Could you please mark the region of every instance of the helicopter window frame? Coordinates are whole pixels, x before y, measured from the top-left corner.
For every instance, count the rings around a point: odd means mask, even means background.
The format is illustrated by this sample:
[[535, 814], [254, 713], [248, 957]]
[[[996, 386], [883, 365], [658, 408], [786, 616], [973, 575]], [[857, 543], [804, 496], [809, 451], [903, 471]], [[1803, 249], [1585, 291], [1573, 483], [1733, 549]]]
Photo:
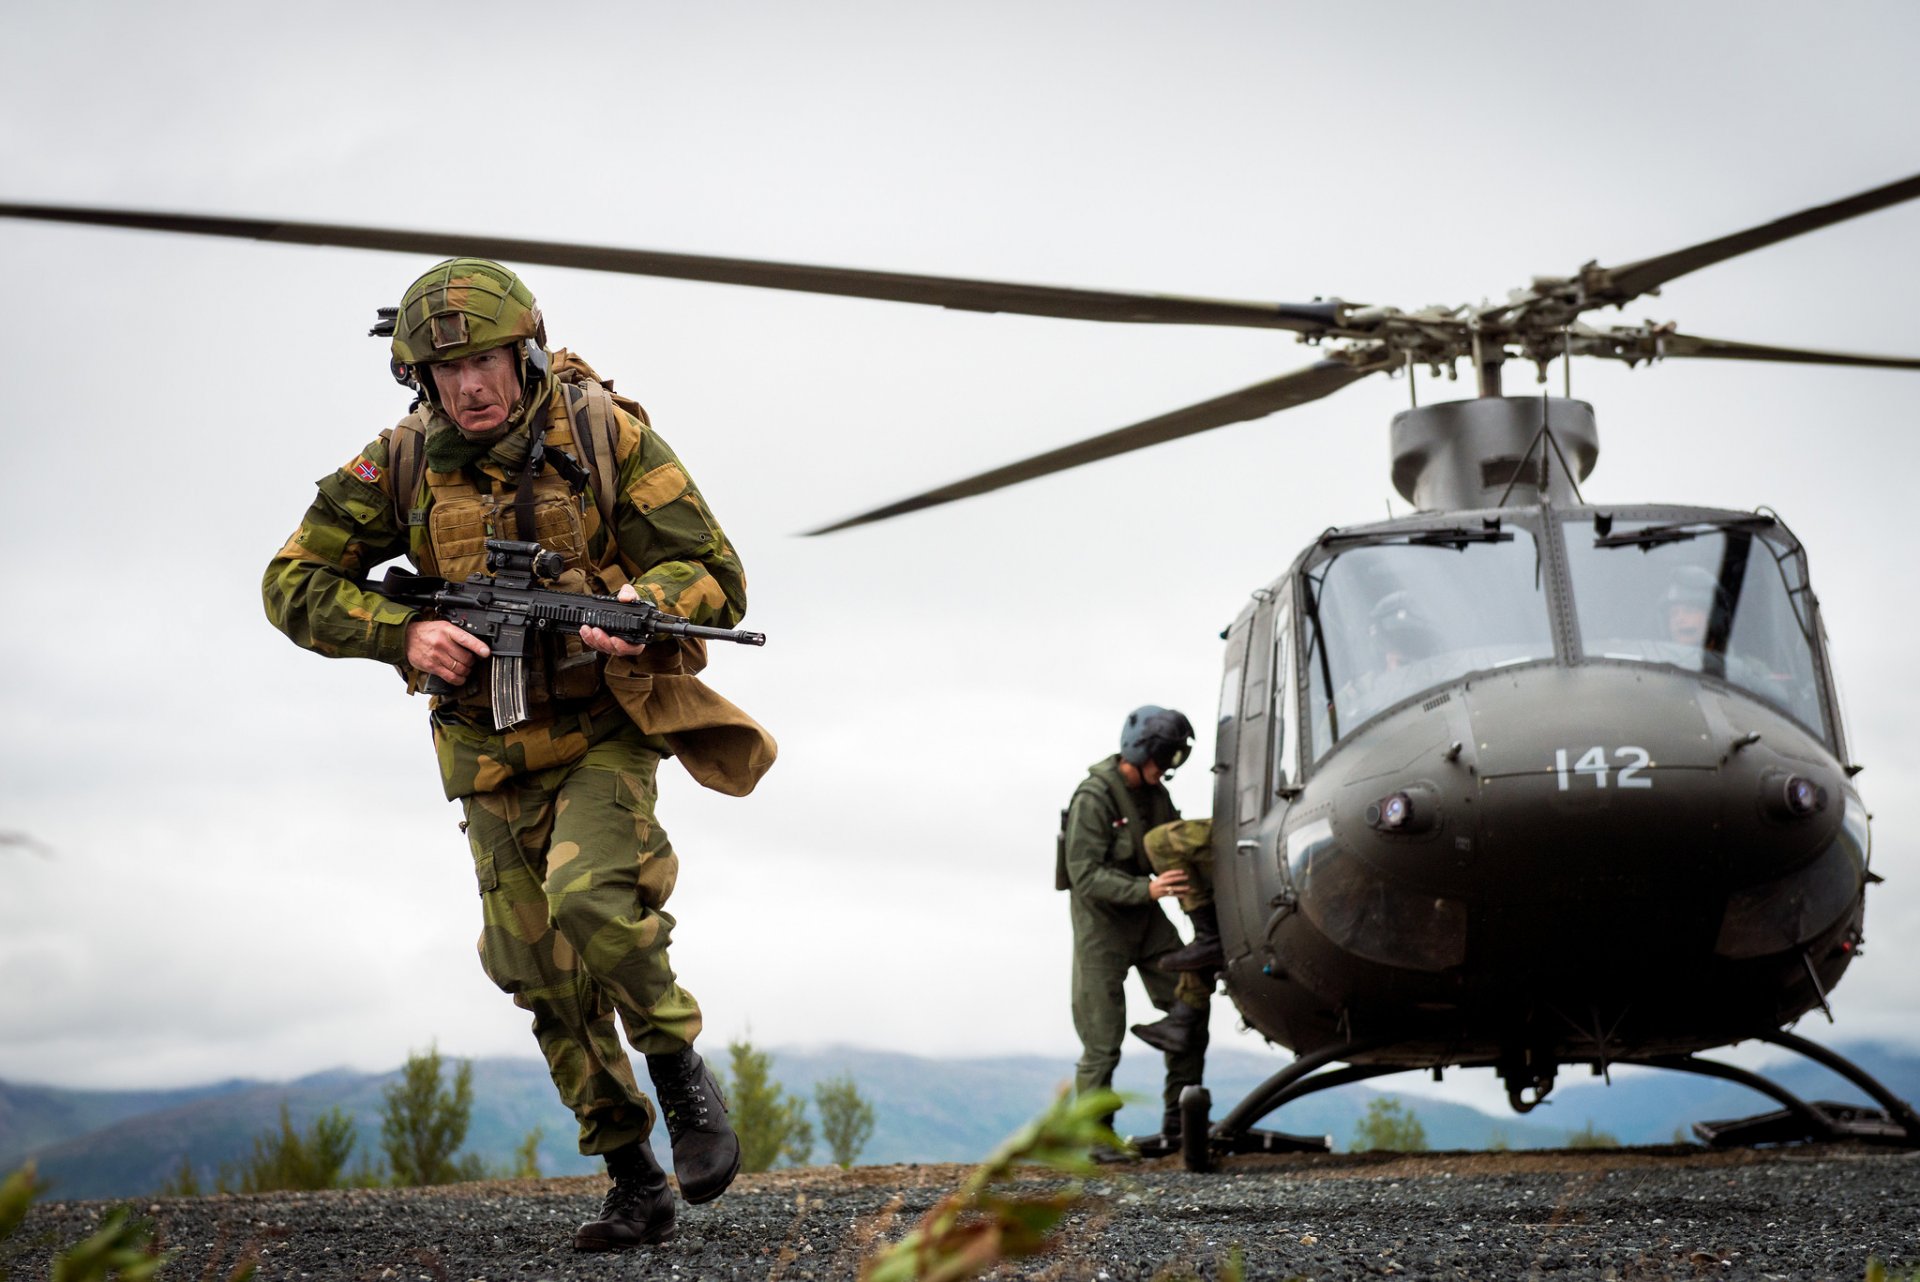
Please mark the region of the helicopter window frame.
[[[1365, 726], [1440, 690], [1484, 672], [1521, 666], [1554, 665], [1565, 663], [1569, 654], [1564, 620], [1568, 599], [1563, 567], [1554, 544], [1556, 522], [1544, 518], [1540, 508], [1499, 510], [1463, 524], [1461, 516], [1380, 527], [1328, 531], [1303, 559], [1295, 575], [1301, 600], [1295, 613], [1300, 755], [1302, 784], [1322, 767], [1331, 755]], [[1447, 675], [1380, 706], [1368, 708], [1350, 725], [1343, 725], [1338, 710], [1329, 705], [1325, 718], [1307, 713], [1316, 697], [1314, 681], [1335, 690], [1332, 658], [1322, 641], [1319, 613], [1326, 577], [1333, 562], [1356, 551], [1386, 546], [1442, 548], [1464, 554], [1477, 545], [1515, 542], [1523, 530], [1532, 544], [1530, 579], [1538, 595], [1539, 635], [1528, 642], [1540, 652]]]
[[[1557, 514], [1568, 593], [1569, 643], [1578, 662], [1662, 663], [1658, 658], [1590, 650], [1580, 614], [1581, 595], [1575, 583], [1576, 565], [1592, 550], [1605, 549], [1608, 555], [1624, 556], [1703, 538], [1745, 536], [1749, 541], [1741, 562], [1744, 586], [1756, 545], [1765, 550], [1773, 563], [1796, 630], [1804, 643], [1819, 724], [1812, 723], [1786, 700], [1753, 682], [1680, 664], [1666, 664], [1726, 684], [1796, 722], [1844, 760], [1846, 749], [1831, 655], [1804, 545], [1776, 514], [1765, 508], [1749, 511], [1663, 506], [1623, 506], [1579, 509]], [[1614, 534], [1615, 526], [1637, 525], [1643, 528]], [[1655, 536], [1643, 542], [1632, 539], [1636, 532]]]
[[1294, 610], [1290, 594], [1283, 594], [1276, 607], [1272, 646], [1274, 668], [1273, 697], [1276, 705], [1271, 724], [1270, 764], [1271, 798], [1284, 798], [1290, 793], [1298, 776], [1299, 673], [1295, 664], [1296, 643], [1293, 633]]
[[1272, 666], [1272, 634], [1276, 613], [1273, 593], [1264, 589], [1254, 592], [1255, 607], [1247, 623], [1242, 675], [1243, 685], [1234, 753], [1234, 817], [1236, 830], [1245, 830], [1258, 823], [1267, 810], [1270, 795], [1268, 781], [1273, 766], [1270, 737], [1264, 720], [1269, 716], [1274, 677]]

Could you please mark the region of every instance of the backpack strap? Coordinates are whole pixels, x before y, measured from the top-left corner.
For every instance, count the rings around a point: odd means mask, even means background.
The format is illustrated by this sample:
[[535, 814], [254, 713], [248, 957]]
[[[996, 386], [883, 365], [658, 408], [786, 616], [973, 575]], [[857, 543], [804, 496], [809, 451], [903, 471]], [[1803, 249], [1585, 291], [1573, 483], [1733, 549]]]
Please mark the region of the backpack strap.
[[424, 519], [413, 503], [424, 469], [424, 449], [425, 429], [416, 415], [410, 415], [389, 432], [389, 474], [393, 488], [393, 499], [396, 512], [407, 527], [419, 524]]
[[590, 381], [575, 382], [567, 381], [559, 384], [565, 391], [575, 441], [585, 458], [591, 480], [591, 486], [603, 527], [612, 537], [617, 482], [607, 479], [618, 475], [617, 445], [618, 431], [612, 395], [599, 383]]

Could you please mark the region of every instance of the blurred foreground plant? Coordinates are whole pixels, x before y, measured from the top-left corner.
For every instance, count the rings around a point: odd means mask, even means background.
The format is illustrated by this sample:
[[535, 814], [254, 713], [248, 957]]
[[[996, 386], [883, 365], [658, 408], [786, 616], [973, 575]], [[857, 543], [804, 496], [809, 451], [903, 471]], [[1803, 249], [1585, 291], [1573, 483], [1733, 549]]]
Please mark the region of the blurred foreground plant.
[[1038, 1254], [1048, 1247], [1050, 1230], [1086, 1196], [1078, 1183], [1046, 1193], [1008, 1193], [994, 1188], [1013, 1178], [1017, 1166], [1037, 1165], [1062, 1174], [1088, 1176], [1099, 1171], [1089, 1152], [1096, 1144], [1122, 1150], [1127, 1145], [1104, 1121], [1122, 1106], [1122, 1097], [1111, 1091], [1096, 1091], [1072, 1099], [1064, 1088], [1051, 1107], [1008, 1139], [954, 1191], [937, 1203], [902, 1241], [869, 1258], [860, 1272], [861, 1282], [955, 1282], [985, 1272], [1001, 1260]]
[[[128, 1207], [115, 1207], [107, 1212], [98, 1231], [54, 1256], [49, 1275], [53, 1282], [99, 1282], [110, 1277], [127, 1282], [149, 1282], [169, 1257], [153, 1245], [151, 1223], [135, 1217]], [[35, 1166], [30, 1162], [0, 1182], [0, 1243], [10, 1239], [20, 1226], [34, 1198], [42, 1191], [35, 1177]], [[0, 1282], [8, 1278], [8, 1270], [0, 1264]]]

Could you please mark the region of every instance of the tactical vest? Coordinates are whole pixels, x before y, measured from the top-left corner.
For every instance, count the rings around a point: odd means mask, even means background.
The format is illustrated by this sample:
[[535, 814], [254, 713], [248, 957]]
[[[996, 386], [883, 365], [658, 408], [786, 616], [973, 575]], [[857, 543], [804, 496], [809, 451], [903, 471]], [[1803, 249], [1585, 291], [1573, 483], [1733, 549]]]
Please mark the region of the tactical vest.
[[[422, 573], [458, 582], [485, 571], [485, 542], [491, 538], [530, 540], [562, 555], [565, 569], [550, 585], [562, 591], [611, 593], [629, 577], [610, 529], [597, 559], [591, 554], [595, 538], [611, 521], [617, 494], [617, 403], [644, 426], [647, 416], [636, 402], [614, 395], [565, 352], [555, 354], [556, 376], [545, 408], [546, 426], [542, 442], [549, 460], [561, 452], [581, 465], [585, 485], [577, 487], [552, 465], [531, 478], [530, 529], [522, 528], [523, 506], [517, 500], [518, 474], [502, 479], [476, 466], [442, 473], [425, 464], [424, 443], [430, 420], [426, 406], [418, 408], [389, 433], [388, 450], [396, 507], [404, 501], [410, 553]], [[574, 633], [544, 633], [528, 665], [528, 709], [534, 720], [548, 714], [554, 701], [589, 701], [602, 690], [605, 656], [586, 647]], [[460, 694], [444, 700], [465, 719], [486, 725], [492, 707], [486, 682], [474, 681]]]

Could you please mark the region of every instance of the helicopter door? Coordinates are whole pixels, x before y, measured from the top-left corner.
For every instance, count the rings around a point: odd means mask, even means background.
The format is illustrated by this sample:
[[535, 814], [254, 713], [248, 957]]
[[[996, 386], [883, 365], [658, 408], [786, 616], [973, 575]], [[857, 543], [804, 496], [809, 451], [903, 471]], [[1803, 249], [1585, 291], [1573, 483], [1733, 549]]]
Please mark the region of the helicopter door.
[[1235, 825], [1230, 821], [1237, 808], [1236, 786], [1240, 728], [1240, 711], [1252, 619], [1244, 616], [1228, 632], [1223, 679], [1218, 713], [1214, 770], [1215, 782], [1212, 813], [1216, 821], [1214, 827], [1214, 851], [1216, 868], [1221, 868], [1232, 855]]
[[1273, 684], [1271, 633], [1273, 614], [1270, 604], [1262, 604], [1254, 615], [1247, 636], [1239, 734], [1236, 754], [1234, 824], [1236, 838], [1246, 836], [1264, 813], [1268, 799], [1267, 776], [1269, 737], [1268, 725]]

